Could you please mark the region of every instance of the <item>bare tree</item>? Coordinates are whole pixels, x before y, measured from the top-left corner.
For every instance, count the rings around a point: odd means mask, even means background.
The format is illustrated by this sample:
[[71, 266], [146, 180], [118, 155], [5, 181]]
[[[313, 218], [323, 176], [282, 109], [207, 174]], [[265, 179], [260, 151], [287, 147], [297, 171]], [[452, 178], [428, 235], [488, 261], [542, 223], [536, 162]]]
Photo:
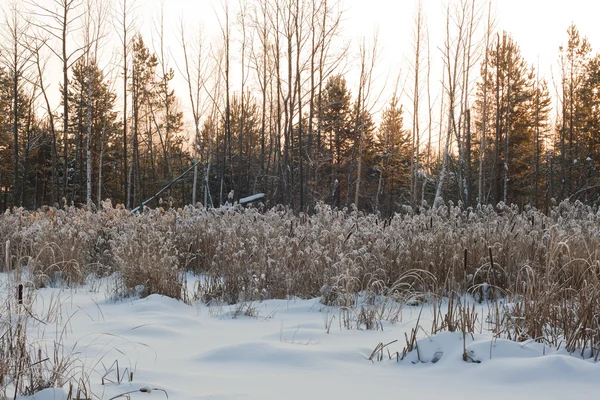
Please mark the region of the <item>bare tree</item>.
[[455, 3], [448, 1], [446, 16], [446, 39], [442, 50], [445, 73], [445, 82], [444, 89], [448, 99], [447, 111], [448, 115], [446, 142], [444, 148], [444, 158], [434, 201], [434, 206], [438, 205], [441, 200], [442, 190], [446, 176], [450, 153], [451, 138], [455, 137], [458, 153], [459, 163], [457, 167], [458, 189], [459, 198], [463, 199], [467, 204], [471, 201], [471, 140], [470, 117], [470, 74], [477, 61], [476, 53], [479, 43], [473, 39], [481, 18], [481, 11], [476, 0], [459, 0]]
[[28, 47], [32, 55], [32, 60], [35, 70], [35, 74], [31, 82], [39, 89], [44, 101], [45, 110], [48, 117], [48, 124], [52, 139], [51, 151], [52, 177], [53, 181], [51, 186], [52, 190], [51, 200], [55, 205], [58, 201], [59, 178], [58, 173], [58, 157], [57, 134], [55, 126], [55, 112], [52, 108], [49, 99], [47, 88], [44, 79], [44, 75], [48, 59], [42, 55], [42, 49], [46, 47], [45, 39], [38, 37], [33, 37]]
[[273, 116], [272, 121], [275, 131], [275, 141], [274, 168], [277, 172], [277, 182], [274, 196], [280, 204], [286, 200], [286, 193], [285, 188], [287, 185], [285, 171], [285, 160], [283, 161], [282, 147], [286, 144], [282, 144], [282, 128], [282, 109], [285, 105], [282, 98], [283, 91], [281, 57], [282, 59], [282, 30], [280, 26], [281, 13], [280, 13], [278, 0], [276, 0], [272, 3], [264, 0], [268, 10], [266, 14], [269, 24], [269, 29], [272, 33], [272, 42], [270, 46], [271, 50], [270, 55], [273, 61], [272, 72], [275, 78], [271, 80], [270, 90], [271, 106]]
[[424, 15], [423, 11], [422, 0], [419, 0], [415, 21], [414, 32], [414, 57], [413, 72], [414, 84], [412, 97], [413, 103], [412, 133], [411, 148], [411, 161], [410, 190], [411, 204], [414, 208], [418, 197], [417, 188], [420, 153], [420, 132], [419, 121], [420, 87], [421, 83], [420, 76], [422, 61], [422, 47], [424, 39]]
[[280, 90], [281, 95], [283, 96], [284, 112], [284, 144], [283, 167], [285, 174], [285, 199], [294, 209], [294, 199], [292, 195], [293, 179], [292, 167], [290, 161], [293, 157], [294, 150], [293, 131], [293, 116], [295, 108], [296, 94], [293, 78], [294, 69], [293, 64], [294, 38], [295, 33], [294, 24], [294, 2], [301, 0], [285, 0], [281, 6], [277, 5], [277, 11], [281, 16], [281, 24], [277, 29], [281, 29], [286, 51], [287, 62], [285, 66], [287, 69], [287, 94]]
[[[158, 48], [155, 47], [154, 51], [157, 56], [158, 62], [160, 69], [160, 79], [157, 92], [159, 98], [162, 103], [163, 123], [158, 125], [158, 120], [153, 108], [152, 102], [148, 102], [157, 133], [162, 147], [164, 163], [164, 172], [168, 181], [173, 180], [173, 175], [171, 163], [175, 161], [170, 157], [173, 136], [175, 133], [176, 128], [171, 121], [173, 116], [177, 113], [177, 103], [172, 91], [169, 86], [169, 82], [174, 78], [174, 71], [169, 65], [170, 60], [169, 55], [170, 50], [166, 41], [164, 13], [164, 2], [161, 2], [161, 6], [158, 15], [158, 20], [154, 23], [155, 32], [158, 37]], [[154, 39], [152, 45], [156, 46]]]
[[123, 104], [122, 114], [123, 126], [123, 152], [122, 156], [123, 180], [123, 201], [128, 207], [132, 207], [129, 202], [128, 163], [128, 104], [129, 56], [131, 49], [131, 32], [135, 30], [135, 19], [132, 14], [135, 9], [135, 0], [120, 0], [118, 5], [114, 23], [120, 42], [120, 46], [122, 53], [122, 74], [123, 86], [122, 90]]
[[[231, 109], [230, 88], [231, 38], [231, 29], [229, 17], [229, 5], [228, 0], [224, 0], [223, 4], [224, 22], [219, 18], [220, 29], [223, 42], [223, 53], [220, 65], [220, 78], [224, 82], [225, 108], [224, 115], [225, 119], [224, 146], [225, 151], [223, 156], [220, 189], [219, 204], [223, 204], [225, 163], [228, 163], [230, 171], [233, 171], [231, 133]], [[233, 182], [233, 174], [231, 174], [231, 179]]]
[[245, 129], [246, 125], [246, 92], [249, 74], [249, 64], [247, 61], [247, 52], [251, 39], [247, 30], [247, 26], [249, 17], [248, 12], [248, 8], [246, 0], [240, 0], [239, 4], [238, 21], [241, 31], [240, 53], [241, 57], [240, 62], [241, 81], [240, 108], [240, 114], [238, 118], [238, 167], [236, 193], [238, 200], [242, 195], [242, 185], [243, 181], [242, 177], [244, 173], [244, 162], [243, 149], [244, 139], [246, 135]]
[[253, 46], [250, 61], [253, 65], [256, 74], [256, 78], [261, 94], [261, 114], [260, 141], [261, 145], [260, 162], [260, 174], [261, 190], [266, 190], [266, 179], [268, 171], [266, 158], [267, 154], [266, 146], [268, 109], [267, 105], [268, 97], [268, 91], [271, 81], [269, 70], [272, 66], [272, 61], [269, 57], [270, 43], [267, 12], [268, 12], [268, 6], [265, 1], [260, 1], [254, 9], [252, 16], [252, 24], [257, 34], [260, 50]]
[[[105, 24], [107, 20], [108, 14], [107, 4], [101, 0], [86, 0], [85, 7], [87, 11], [85, 15], [83, 34], [84, 32], [85, 60], [87, 71], [87, 124], [86, 147], [86, 203], [89, 209], [92, 205], [92, 165], [91, 142], [92, 130], [93, 84], [95, 77], [96, 68], [91, 66], [97, 64], [99, 53], [100, 42], [105, 36]], [[103, 160], [100, 159], [100, 165]]]
[[[496, 111], [495, 116], [495, 126], [494, 149], [493, 159], [491, 173], [491, 178], [493, 182], [490, 188], [491, 196], [494, 202], [498, 202], [498, 186], [497, 182], [499, 174], [498, 173], [498, 164], [500, 155], [501, 125], [500, 83], [500, 75], [499, 71], [501, 66], [500, 56], [501, 52], [500, 41], [500, 35], [497, 33], [497, 39], [495, 57], [496, 76], [495, 89], [496, 94], [495, 99], [495, 107]], [[502, 45], [505, 46], [505, 40]], [[502, 52], [505, 51], [503, 47]]]
[[[192, 115], [194, 120], [195, 134], [193, 144], [194, 162], [195, 160], [192, 194], [192, 204], [195, 205], [197, 201], [198, 161], [199, 156], [201, 160], [203, 156], [203, 143], [200, 130], [200, 118], [206, 111], [207, 102], [203, 102], [202, 93], [204, 89], [207, 72], [207, 64], [203, 53], [204, 45], [201, 32], [197, 32], [197, 37], [193, 45], [189, 47], [186, 37], [185, 27], [183, 21], [181, 21], [180, 28], [180, 39], [184, 57], [185, 69], [184, 77], [188, 86], [189, 98]], [[205, 190], [209, 189], [205, 186]]]
[[[427, 90], [428, 114], [428, 136], [427, 149], [426, 164], [428, 168], [431, 168], [431, 151], [432, 141], [433, 119], [433, 105], [434, 101], [431, 94], [431, 47], [429, 30], [427, 28], [426, 32], [427, 54], [426, 80]], [[422, 190], [422, 200], [424, 200], [424, 190]]]
[[509, 71], [506, 77], [507, 81], [506, 111], [505, 120], [505, 141], [503, 170], [504, 170], [503, 202], [507, 205], [508, 199], [508, 193], [509, 171], [509, 149], [510, 135], [511, 91], [511, 78], [510, 71], [512, 71], [512, 59], [511, 54], [512, 50], [512, 46], [508, 45], [508, 56], [507, 58], [508, 62], [507, 71]]
[[299, 172], [299, 189], [300, 193], [299, 200], [300, 211], [304, 211], [305, 190], [304, 181], [304, 161], [305, 155], [303, 143], [303, 114], [302, 99], [303, 95], [302, 90], [302, 79], [303, 65], [301, 68], [301, 59], [305, 40], [304, 35], [304, 22], [305, 14], [304, 3], [300, 0], [296, 0], [296, 6], [294, 16], [294, 27], [296, 39], [296, 65], [295, 88], [298, 106], [297, 118], [298, 144]]
[[[335, 73], [346, 60], [350, 46], [350, 42], [340, 44], [337, 40], [342, 27], [343, 11], [339, 1], [322, 0], [322, 1], [313, 0], [310, 21], [311, 43], [310, 62], [310, 83], [308, 128], [309, 140], [308, 154], [310, 158], [309, 164], [312, 168], [312, 188], [311, 192], [314, 196], [319, 190], [320, 179], [319, 170], [320, 165], [327, 162], [331, 164], [332, 178], [334, 169], [333, 155], [322, 153], [324, 140], [322, 136], [323, 126], [323, 111], [327, 105], [323, 103], [325, 82]], [[330, 179], [328, 190], [333, 184], [333, 178]], [[313, 141], [316, 148], [312, 149]]]
[[[482, 117], [481, 126], [481, 139], [480, 143], [478, 189], [478, 204], [483, 204], [484, 200], [484, 168], [486, 145], [487, 114], [487, 85], [484, 84], [483, 89]], [[488, 11], [487, 26], [485, 38], [484, 74], [484, 82], [487, 80], [489, 60], [489, 54], [488, 50], [490, 45], [490, 39], [493, 29], [491, 17], [491, 0], [488, 3]]]
[[28, 79], [25, 75], [29, 73], [32, 51], [28, 47], [27, 42], [30, 31], [30, 22], [22, 17], [21, 9], [18, 1], [12, 0], [7, 9], [3, 10], [3, 27], [0, 31], [0, 37], [2, 40], [0, 47], [0, 59], [7, 68], [12, 82], [12, 126], [14, 153], [13, 204], [18, 205], [23, 205], [24, 184], [21, 180], [19, 172], [20, 171], [19, 130], [21, 124], [19, 110], [20, 101], [22, 100], [20, 95]]
[[33, 23], [38, 29], [44, 32], [57, 41], [59, 45], [59, 49], [54, 48], [49, 41], [43, 41], [52, 52], [60, 61], [62, 65], [63, 80], [62, 87], [63, 117], [63, 195], [68, 198], [68, 192], [67, 188], [68, 180], [68, 149], [69, 117], [68, 80], [69, 70], [80, 58], [86, 54], [87, 50], [86, 44], [81, 44], [73, 43], [70, 39], [73, 35], [74, 31], [81, 27], [76, 23], [87, 13], [83, 7], [83, 0], [52, 0], [51, 5], [47, 6], [35, 1], [31, 3], [35, 8], [33, 14], [40, 19]]
[[[450, 145], [452, 134], [458, 132], [456, 124], [455, 111], [460, 94], [459, 92], [458, 75], [462, 68], [462, 52], [464, 45], [467, 14], [466, 11], [466, 0], [461, 0], [461, 5], [453, 16], [451, 12], [451, 4], [448, 2], [446, 14], [446, 37], [443, 49], [443, 57], [446, 80], [446, 84], [444, 88], [448, 98], [448, 116], [446, 138], [443, 153], [443, 162], [435, 197], [433, 207], [437, 207], [442, 199], [442, 190], [446, 177], [450, 154]], [[457, 29], [453, 36], [451, 28]], [[453, 21], [454, 26], [451, 26], [451, 21]]]
[[355, 124], [355, 131], [358, 138], [358, 159], [356, 184], [354, 200], [354, 203], [358, 208], [362, 173], [362, 158], [364, 150], [364, 143], [367, 115], [371, 112], [370, 107], [373, 105], [369, 103], [372, 91], [373, 81], [373, 75], [378, 56], [378, 34], [375, 35], [371, 49], [367, 50], [364, 40], [360, 50], [360, 57], [361, 69], [356, 109]]
[[[461, 115], [461, 119], [463, 119], [464, 133], [465, 138], [464, 151], [460, 151], [460, 169], [463, 179], [462, 181], [464, 201], [467, 206], [470, 206], [472, 199], [472, 191], [473, 187], [472, 178], [471, 151], [471, 132], [470, 89], [471, 85], [470, 78], [470, 74], [475, 62], [474, 52], [477, 45], [473, 39], [474, 34], [480, 21], [480, 17], [479, 12], [476, 8], [476, 0], [471, 0], [471, 3], [467, 10], [469, 20], [464, 52], [463, 71], [463, 81]], [[463, 146], [459, 142], [459, 150]]]

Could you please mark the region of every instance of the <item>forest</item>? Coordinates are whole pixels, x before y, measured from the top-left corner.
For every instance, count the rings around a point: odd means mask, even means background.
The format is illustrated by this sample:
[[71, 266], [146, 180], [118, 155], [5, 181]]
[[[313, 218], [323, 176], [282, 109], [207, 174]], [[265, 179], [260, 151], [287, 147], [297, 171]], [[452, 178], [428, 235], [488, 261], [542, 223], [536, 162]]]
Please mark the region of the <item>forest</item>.
[[[577, 200], [592, 206], [599, 200], [600, 56], [574, 24], [565, 29], [564, 43], [555, 45], [558, 68], [550, 81], [522, 54], [518, 43], [496, 23], [492, 3], [484, 0], [448, 0], [439, 9], [445, 21], [443, 44], [430, 43], [426, 14], [420, 2], [413, 20], [412, 54], [405, 55], [410, 65], [401, 72], [393, 70], [385, 86], [392, 89], [389, 96], [375, 82], [381, 49], [377, 36], [356, 43], [345, 38], [344, 2], [328, 0], [262, 0], [219, 3], [212, 18], [218, 21], [217, 40], [209, 40], [182, 22], [177, 27], [164, 21], [164, 4], [153, 19], [156, 36], [144, 37], [137, 18], [141, 5], [131, 0], [36, 0], [2, 2], [0, 77], [0, 208], [80, 205], [97, 209], [106, 198], [131, 210], [171, 183], [149, 206], [180, 207], [191, 204], [213, 208], [262, 192], [265, 206], [284, 205], [297, 212], [314, 212], [319, 201], [337, 209], [352, 208], [388, 216], [406, 207], [437, 206], [446, 201], [466, 207], [500, 203], [548, 209], [563, 200]], [[185, 81], [185, 90], [174, 88], [177, 75]], [[177, 43], [166, 40], [168, 30], [177, 35]], [[115, 55], [105, 61], [106, 48]]]
[[[164, 0], [97, 0], [0, 0], [0, 400], [183, 399], [351, 399], [410, 397], [471, 399], [585, 398], [600, 391], [600, 139], [600, 55], [576, 24], [552, 25], [540, 15], [535, 18], [563, 35], [555, 44], [552, 66], [536, 60], [497, 17], [510, 0], [368, 0], [374, 14], [415, 11], [399, 38], [374, 35], [356, 39], [356, 22], [347, 15], [364, 0]], [[409, 46], [400, 67], [388, 68], [386, 46], [399, 54], [400, 42]], [[187, 18], [173, 19], [173, 9], [185, 2]], [[593, 14], [590, 1], [571, 9]], [[539, 46], [554, 41], [535, 31]], [[193, 6], [210, 3], [200, 19]]]

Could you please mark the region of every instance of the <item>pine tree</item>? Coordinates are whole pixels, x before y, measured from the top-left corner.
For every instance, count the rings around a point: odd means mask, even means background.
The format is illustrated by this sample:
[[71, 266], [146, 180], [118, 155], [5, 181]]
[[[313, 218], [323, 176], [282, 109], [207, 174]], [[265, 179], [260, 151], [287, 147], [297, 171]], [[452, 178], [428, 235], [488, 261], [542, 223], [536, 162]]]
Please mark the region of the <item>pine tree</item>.
[[372, 212], [376, 206], [376, 191], [378, 180], [378, 174], [376, 168], [377, 162], [377, 158], [375, 146], [375, 125], [373, 117], [367, 109], [363, 108], [360, 113], [356, 111], [358, 107], [358, 102], [354, 102], [354, 114], [356, 119], [353, 130], [357, 128], [358, 132], [354, 132], [354, 148], [355, 158], [359, 159], [359, 168], [362, 163], [362, 167], [357, 169], [353, 184], [357, 186], [360, 180], [360, 192], [357, 196], [355, 191], [354, 196], [357, 200], [355, 206], [368, 212]]
[[[145, 171], [142, 167], [145, 162], [149, 164], [153, 182], [156, 182], [155, 151], [151, 138], [143, 140], [149, 134], [147, 127], [152, 124], [149, 122], [151, 103], [156, 101], [153, 97], [152, 86], [155, 79], [155, 70], [158, 64], [156, 56], [150, 52], [144, 43], [142, 36], [138, 34], [133, 41], [132, 54], [133, 52], [130, 85], [131, 102], [132, 109], [131, 118], [132, 152], [130, 174], [128, 178], [129, 186], [127, 203], [130, 208], [134, 205], [144, 201], [145, 197], [157, 187], [152, 186], [148, 187], [145, 184]], [[145, 141], [147, 148], [142, 152], [141, 145]]]
[[[13, 78], [8, 70], [0, 66], [0, 159], [6, 160], [0, 168], [0, 185], [3, 189], [1, 194], [4, 198], [0, 202], [7, 206], [11, 205], [16, 206], [24, 205], [24, 194], [26, 187], [24, 166], [26, 165], [26, 146], [30, 146], [27, 140], [28, 132], [31, 127], [29, 121], [33, 120], [31, 97], [23, 88], [17, 87], [18, 95], [14, 96]], [[17, 119], [15, 132], [15, 118]]]
[[[174, 91], [171, 87], [171, 82], [174, 78], [174, 73], [173, 69], [169, 69], [164, 75], [159, 77], [158, 83], [155, 87], [154, 93], [156, 100], [161, 105], [156, 107], [153, 106], [151, 111], [154, 115], [151, 118], [161, 118], [155, 121], [157, 133], [160, 141], [163, 153], [161, 160], [161, 168], [158, 169], [164, 172], [164, 178], [170, 181], [173, 177], [172, 166], [173, 160], [171, 154], [178, 152], [178, 134], [183, 130], [183, 112], [181, 111], [179, 103]], [[160, 113], [156, 110], [160, 106]]]
[[386, 215], [390, 214], [394, 211], [396, 202], [409, 199], [410, 191], [409, 185], [410, 179], [411, 151], [411, 140], [408, 133], [403, 126], [403, 109], [399, 102], [398, 96], [394, 95], [388, 106], [383, 112], [376, 142], [378, 159], [376, 167], [379, 171], [379, 175], [376, 202], [376, 207]]
[[499, 41], [488, 49], [489, 62], [486, 79], [478, 85], [476, 104], [479, 119], [477, 126], [482, 126], [483, 85], [487, 85], [487, 96], [491, 100], [486, 108], [487, 132], [493, 132], [493, 137], [485, 150], [489, 153], [484, 158], [489, 161], [485, 163], [488, 187], [484, 188], [483, 193], [490, 194], [488, 201], [494, 203], [505, 201], [509, 203], [527, 203], [532, 201], [535, 184], [532, 177], [535, 173], [535, 167], [532, 162], [540, 157], [541, 141], [536, 141], [542, 131], [546, 132], [550, 101], [546, 83], [539, 84], [534, 68], [528, 66], [521, 54], [518, 45], [505, 33]]
[[341, 186], [344, 179], [349, 155], [353, 143], [351, 103], [351, 96], [346, 84], [345, 78], [340, 75], [336, 75], [329, 78], [324, 88], [321, 115], [321, 128], [322, 136], [324, 136], [325, 146], [329, 151], [331, 162], [331, 166], [329, 183], [331, 190], [331, 204], [334, 206], [340, 206], [340, 200], [342, 197], [342, 190]]
[[[238, 166], [225, 175], [225, 191], [236, 190], [240, 193], [235, 193], [236, 198], [244, 197], [254, 193], [254, 184], [258, 179], [260, 163], [260, 115], [258, 106], [255, 100], [246, 94], [243, 109], [240, 95], [236, 94], [231, 96], [230, 109], [231, 139], [233, 143], [241, 143], [241, 146], [232, 146], [232, 166]], [[226, 127], [226, 120], [222, 117], [221, 124], [221, 131], [225, 131]], [[233, 176], [232, 180], [227, 179], [228, 176]], [[226, 149], [222, 148], [219, 150], [223, 151]], [[233, 185], [235, 181], [235, 190]]]
[[600, 159], [600, 138], [597, 133], [600, 132], [600, 53], [589, 59], [585, 66], [585, 70], [582, 83], [578, 90], [577, 97], [579, 100], [579, 133], [578, 137], [579, 147], [579, 162], [573, 165], [578, 174], [578, 187], [570, 193], [575, 195], [578, 200], [596, 200], [596, 198], [590, 190], [600, 185], [600, 180], [598, 176], [598, 162]]
[[[0, 135], [0, 159], [5, 160], [12, 160], [14, 155], [12, 150], [11, 137], [6, 132], [10, 132], [11, 110], [10, 79], [4, 68], [0, 66], [0, 132], [3, 132]], [[14, 173], [10, 166], [15, 163], [3, 162], [0, 165], [0, 203], [4, 210], [9, 204], [9, 199], [8, 194], [11, 189], [14, 182], [13, 175]]]
[[559, 129], [559, 143], [561, 155], [561, 198], [567, 197], [584, 184], [584, 177], [585, 173], [583, 160], [585, 151], [585, 145], [583, 135], [583, 131], [589, 110], [581, 97], [581, 91], [585, 82], [585, 70], [590, 57], [591, 47], [587, 39], [581, 36], [576, 26], [572, 24], [567, 31], [568, 38], [567, 45], [559, 48], [560, 54], [561, 76], [561, 119]]
[[[74, 134], [75, 145], [77, 149], [76, 159], [71, 161], [71, 165], [75, 170], [72, 178], [74, 202], [83, 202], [85, 193], [82, 189], [85, 185], [85, 178], [83, 171], [87, 162], [86, 155], [82, 142], [87, 132], [87, 119], [88, 108], [91, 108], [91, 151], [92, 187], [97, 188], [101, 178], [105, 196], [114, 198], [119, 192], [121, 182], [117, 173], [120, 169], [119, 163], [122, 155], [116, 153], [120, 145], [115, 139], [121, 128], [117, 121], [116, 102], [117, 95], [111, 90], [108, 82], [94, 60], [87, 62], [82, 58], [74, 65], [69, 83], [69, 102], [70, 108], [69, 115], [70, 129]], [[90, 79], [92, 89], [91, 104], [88, 104], [87, 90]], [[98, 202], [103, 199], [96, 199]]]

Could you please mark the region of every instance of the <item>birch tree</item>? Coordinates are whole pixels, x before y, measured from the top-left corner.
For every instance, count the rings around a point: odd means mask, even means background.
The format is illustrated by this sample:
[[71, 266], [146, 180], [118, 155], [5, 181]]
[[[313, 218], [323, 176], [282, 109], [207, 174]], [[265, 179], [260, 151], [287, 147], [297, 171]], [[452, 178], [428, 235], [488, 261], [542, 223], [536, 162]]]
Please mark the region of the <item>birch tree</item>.
[[[204, 167], [203, 157], [204, 151], [200, 125], [200, 118], [206, 111], [206, 106], [208, 103], [203, 101], [202, 93], [206, 85], [205, 81], [207, 73], [207, 66], [204, 54], [204, 44], [200, 30], [196, 35], [195, 41], [190, 45], [186, 39], [186, 33], [183, 21], [181, 21], [180, 32], [180, 43], [183, 49], [184, 61], [184, 78], [187, 84], [191, 111], [194, 122], [193, 157], [195, 164], [194, 169], [192, 193], [192, 204], [195, 205], [197, 201], [198, 166], [200, 162]], [[204, 190], [209, 189], [205, 186]]]
[[450, 147], [452, 134], [458, 132], [455, 115], [457, 105], [457, 101], [460, 97], [458, 80], [460, 79], [459, 74], [462, 69], [462, 52], [464, 45], [467, 19], [466, 6], [466, 0], [461, 0], [461, 4], [455, 10], [451, 10], [451, 4], [447, 4], [446, 17], [446, 37], [442, 52], [444, 65], [445, 83], [444, 89], [448, 99], [447, 110], [447, 126], [445, 143], [443, 149], [443, 161], [433, 206], [434, 208], [438, 206], [442, 200], [442, 191], [446, 178], [450, 155]]
[[[84, 36], [85, 58], [86, 69], [88, 73], [87, 82], [87, 108], [86, 153], [86, 203], [89, 210], [92, 206], [92, 156], [91, 152], [92, 130], [92, 100], [96, 68], [91, 67], [98, 62], [101, 40], [105, 38], [105, 34], [104, 27], [107, 22], [108, 12], [107, 4], [101, 0], [86, 0], [85, 7], [87, 11], [85, 15], [83, 31]], [[101, 157], [98, 165], [102, 164]], [[102, 200], [98, 198], [99, 203]]]
[[376, 33], [371, 49], [367, 49], [364, 39], [360, 49], [360, 61], [361, 69], [359, 83], [358, 95], [355, 107], [355, 136], [358, 140], [358, 156], [356, 186], [354, 197], [354, 203], [357, 208], [359, 205], [359, 199], [363, 169], [363, 156], [365, 148], [369, 143], [366, 142], [366, 131], [369, 129], [371, 108], [374, 104], [370, 104], [373, 87], [374, 76], [373, 76], [375, 67], [378, 57], [378, 37]]

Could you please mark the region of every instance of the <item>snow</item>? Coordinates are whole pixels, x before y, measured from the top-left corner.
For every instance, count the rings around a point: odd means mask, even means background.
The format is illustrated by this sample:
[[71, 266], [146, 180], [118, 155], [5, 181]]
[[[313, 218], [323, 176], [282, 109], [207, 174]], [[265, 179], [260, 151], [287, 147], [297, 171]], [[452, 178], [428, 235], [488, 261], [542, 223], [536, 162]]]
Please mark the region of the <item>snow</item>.
[[[417, 343], [419, 354], [413, 351], [400, 362], [389, 358], [386, 350], [382, 361], [370, 361], [369, 357], [378, 343], [397, 342], [388, 346], [390, 353], [401, 352], [421, 310], [419, 306], [405, 306], [397, 323], [383, 322], [379, 331], [349, 330], [342, 327], [340, 309], [325, 306], [316, 299], [269, 300], [251, 305], [256, 316], [237, 315], [238, 306], [220, 305], [210, 307], [197, 302], [189, 305], [156, 294], [143, 299], [110, 300], [109, 280], [77, 289], [39, 289], [36, 303], [32, 307], [38, 312], [60, 297], [64, 318], [69, 320], [65, 345], [80, 352], [80, 358], [95, 371], [90, 377], [94, 392], [100, 399], [108, 399], [129, 391], [131, 400], [149, 398], [164, 399], [166, 390], [170, 399], [260, 400], [269, 399], [348, 399], [392, 398], [453, 399], [477, 398], [496, 399], [545, 399], [586, 398], [600, 390], [600, 363], [581, 359], [533, 342], [517, 343], [494, 338], [485, 333], [466, 338], [466, 350], [476, 363], [463, 362], [463, 334], [443, 332], [432, 337], [423, 334]], [[119, 362], [121, 372], [126, 368], [135, 374], [132, 382], [100, 384], [101, 378], [115, 361]], [[66, 389], [46, 389], [30, 398], [38, 400], [66, 399]], [[48, 325], [38, 340], [53, 340], [63, 327]], [[432, 309], [427, 306], [422, 311], [421, 326], [429, 327]], [[0, 290], [6, 290], [6, 274], [0, 274]]]
[[68, 394], [60, 389], [45, 389], [30, 397], [34, 400], [68, 400]]
[[265, 198], [265, 194], [263, 193], [259, 193], [257, 194], [242, 198], [239, 200], [239, 204], [241, 204], [243, 205], [247, 203], [251, 203], [256, 201], [261, 200]]

